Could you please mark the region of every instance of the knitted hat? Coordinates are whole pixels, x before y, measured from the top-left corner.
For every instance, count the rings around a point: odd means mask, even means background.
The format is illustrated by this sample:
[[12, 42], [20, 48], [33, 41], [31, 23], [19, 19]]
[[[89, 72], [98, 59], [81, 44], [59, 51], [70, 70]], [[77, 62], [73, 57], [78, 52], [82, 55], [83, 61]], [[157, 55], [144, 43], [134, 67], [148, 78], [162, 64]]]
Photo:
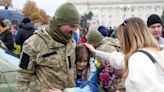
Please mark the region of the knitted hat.
[[25, 23], [30, 23], [32, 21], [28, 18], [24, 18], [22, 21], [22, 23], [27, 24]]
[[87, 33], [86, 38], [86, 39], [88, 43], [92, 43], [96, 44], [100, 43], [103, 38], [103, 37], [99, 31], [97, 30], [91, 30]]
[[69, 42], [69, 41], [73, 36], [75, 34], [68, 34], [62, 31], [61, 32], [60, 26], [68, 24], [79, 24], [80, 22], [80, 17], [79, 12], [78, 12], [76, 7], [73, 4], [69, 3], [65, 3], [63, 4], [57, 8], [57, 9], [54, 16], [50, 19], [49, 24], [47, 28], [47, 32], [51, 35], [52, 38], [58, 42], [65, 44]]
[[103, 36], [105, 37], [108, 36], [108, 31], [104, 26], [100, 26], [99, 25], [98, 30], [102, 35]]
[[156, 23], [160, 23], [162, 26], [162, 22], [159, 16], [155, 14], [153, 14], [149, 16], [147, 22], [148, 27], [149, 27], [154, 24]]
[[79, 24], [80, 22], [80, 15], [77, 9], [73, 4], [69, 3], [65, 3], [61, 5], [56, 11], [54, 17], [56, 17], [52, 19], [56, 19], [55, 20], [57, 24], [57, 25], [72, 24]]

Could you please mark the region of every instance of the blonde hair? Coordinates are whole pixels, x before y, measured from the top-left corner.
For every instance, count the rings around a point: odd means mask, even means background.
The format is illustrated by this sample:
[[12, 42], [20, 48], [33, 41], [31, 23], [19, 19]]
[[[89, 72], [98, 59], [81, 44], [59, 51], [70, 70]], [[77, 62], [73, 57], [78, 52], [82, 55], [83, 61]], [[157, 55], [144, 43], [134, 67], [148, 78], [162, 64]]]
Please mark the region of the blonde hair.
[[128, 74], [128, 63], [129, 57], [139, 49], [144, 48], [155, 48], [159, 50], [159, 46], [157, 41], [156, 40], [148, 30], [147, 26], [142, 19], [136, 17], [132, 17], [132, 18], [127, 19], [124, 23], [119, 26], [117, 30], [118, 36], [120, 39], [120, 43], [122, 47], [124, 55], [125, 55], [125, 65], [124, 74], [124, 78], [125, 80]]

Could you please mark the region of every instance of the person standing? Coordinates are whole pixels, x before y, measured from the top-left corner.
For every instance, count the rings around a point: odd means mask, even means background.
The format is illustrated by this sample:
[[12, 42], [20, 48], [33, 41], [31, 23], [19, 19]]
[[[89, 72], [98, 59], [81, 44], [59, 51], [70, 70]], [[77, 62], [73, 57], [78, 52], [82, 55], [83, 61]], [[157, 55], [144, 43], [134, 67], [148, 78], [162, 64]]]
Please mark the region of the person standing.
[[75, 62], [75, 50], [76, 44], [73, 40], [73, 36], [79, 26], [80, 21], [80, 17], [79, 13], [77, 9], [73, 4], [69, 3], [65, 3], [60, 6], [59, 6], [54, 15], [50, 20], [50, 21], [47, 27], [42, 28], [41, 30], [37, 31], [28, 39], [24, 42], [23, 46], [23, 50], [21, 56], [20, 68], [19, 69], [17, 75], [18, 86], [17, 91], [20, 92], [29, 92], [31, 77], [34, 76], [36, 77], [36, 88], [37, 92], [48, 92], [48, 90], [54, 87], [55, 88], [63, 90], [65, 88], [75, 87], [76, 85], [75, 80], [76, 82], [75, 75], [76, 75], [75, 71], [76, 67]]
[[152, 34], [157, 40], [159, 44], [164, 44], [164, 39], [162, 36], [161, 38], [162, 28], [162, 22], [159, 16], [155, 14], [153, 14], [149, 16], [147, 20], [147, 24], [149, 29]]
[[[100, 72], [99, 77], [100, 75], [99, 79], [101, 83], [102, 85], [103, 83], [104, 88], [101, 88], [103, 89], [105, 88], [106, 89], [111, 91], [116, 90], [121, 90], [121, 92], [123, 91], [122, 78], [122, 70], [120, 70], [113, 68], [107, 60], [103, 59], [102, 59], [99, 57], [95, 57], [95, 61], [97, 61], [98, 65], [101, 64], [102, 64], [102, 69], [100, 69], [98, 68]], [[90, 30], [86, 36], [87, 42], [88, 43], [93, 45], [91, 46], [94, 46], [96, 50], [98, 50], [111, 53], [111, 52], [116, 51], [121, 52], [121, 50], [118, 39], [115, 39], [111, 37], [107, 37], [106, 30], [101, 30], [101, 34], [100, 31], [96, 30], [91, 30], [91, 32]], [[101, 78], [101, 75], [102, 77], [104, 73], [104, 75], [106, 74], [110, 74], [108, 78], [108, 81], [107, 79], [105, 83]], [[106, 34], [106, 37], [103, 36], [102, 33]], [[120, 74], [115, 73], [117, 72], [120, 72]], [[116, 76], [117, 77], [112, 77], [112, 76]], [[103, 92], [103, 90], [100, 91]], [[116, 81], [118, 82], [113, 82]], [[109, 71], [106, 71], [107, 70]], [[105, 78], [104, 79], [105, 81]]]
[[9, 30], [13, 33], [12, 34], [14, 41], [14, 51], [13, 52], [19, 57], [21, 52], [21, 48], [19, 44], [18, 46], [15, 42], [16, 37], [18, 30], [18, 26], [16, 24], [12, 24], [14, 25], [11, 25], [11, 30]]
[[24, 41], [30, 37], [34, 32], [36, 29], [33, 24], [32, 24], [30, 19], [28, 18], [24, 18], [22, 21], [20, 28], [20, 30], [19, 28], [17, 34], [15, 38], [15, 43], [21, 46], [21, 51], [22, 49], [22, 48]]
[[[109, 53], [97, 50], [90, 44], [85, 44], [90, 50], [93, 53], [97, 56], [104, 59], [108, 60], [112, 66], [118, 69], [123, 69], [124, 71], [124, 81], [126, 92], [164, 92], [164, 83], [163, 76], [164, 74], [162, 70], [164, 69], [164, 64], [162, 64], [164, 60], [164, 55], [161, 53], [164, 53], [164, 50], [160, 50], [159, 44], [151, 34], [148, 29], [147, 26], [142, 19], [135, 17], [131, 17], [123, 22], [119, 27], [117, 30], [118, 36], [123, 53], [117, 52], [115, 52]], [[149, 52], [155, 58], [157, 62], [153, 62], [145, 53], [139, 51], [143, 50]]]
[[14, 40], [12, 34], [10, 30], [11, 30], [11, 21], [7, 19], [4, 19], [0, 26], [0, 41], [1, 39], [9, 51], [13, 51], [14, 49]]

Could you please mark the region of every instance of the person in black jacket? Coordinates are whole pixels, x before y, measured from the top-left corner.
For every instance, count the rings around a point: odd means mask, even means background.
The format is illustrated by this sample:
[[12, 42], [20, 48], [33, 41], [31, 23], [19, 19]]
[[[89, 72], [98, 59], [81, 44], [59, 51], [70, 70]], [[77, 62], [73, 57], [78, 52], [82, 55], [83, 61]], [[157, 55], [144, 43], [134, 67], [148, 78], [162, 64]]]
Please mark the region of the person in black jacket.
[[19, 29], [17, 34], [16, 35], [16, 41], [15, 39], [16, 44], [20, 45], [21, 47], [21, 51], [22, 49], [22, 48], [24, 41], [30, 37], [34, 32], [36, 29], [33, 24], [32, 24], [30, 19], [28, 18], [24, 18], [22, 21], [21, 26], [20, 24], [20, 29]]
[[10, 31], [11, 25], [11, 21], [7, 19], [4, 19], [3, 22], [1, 21], [0, 25], [1, 23], [0, 28], [0, 40], [2, 40], [2, 41], [5, 45], [9, 51], [13, 51], [14, 49], [14, 42], [12, 34]]

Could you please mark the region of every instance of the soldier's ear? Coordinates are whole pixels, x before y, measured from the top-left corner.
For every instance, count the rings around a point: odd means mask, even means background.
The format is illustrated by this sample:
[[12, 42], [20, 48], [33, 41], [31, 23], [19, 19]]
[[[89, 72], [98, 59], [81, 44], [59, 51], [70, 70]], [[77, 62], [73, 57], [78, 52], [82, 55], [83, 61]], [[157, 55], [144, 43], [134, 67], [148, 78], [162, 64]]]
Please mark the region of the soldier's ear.
[[21, 59], [20, 66], [19, 64], [20, 68], [27, 70], [27, 69], [29, 62], [30, 56], [27, 54], [23, 52]]

